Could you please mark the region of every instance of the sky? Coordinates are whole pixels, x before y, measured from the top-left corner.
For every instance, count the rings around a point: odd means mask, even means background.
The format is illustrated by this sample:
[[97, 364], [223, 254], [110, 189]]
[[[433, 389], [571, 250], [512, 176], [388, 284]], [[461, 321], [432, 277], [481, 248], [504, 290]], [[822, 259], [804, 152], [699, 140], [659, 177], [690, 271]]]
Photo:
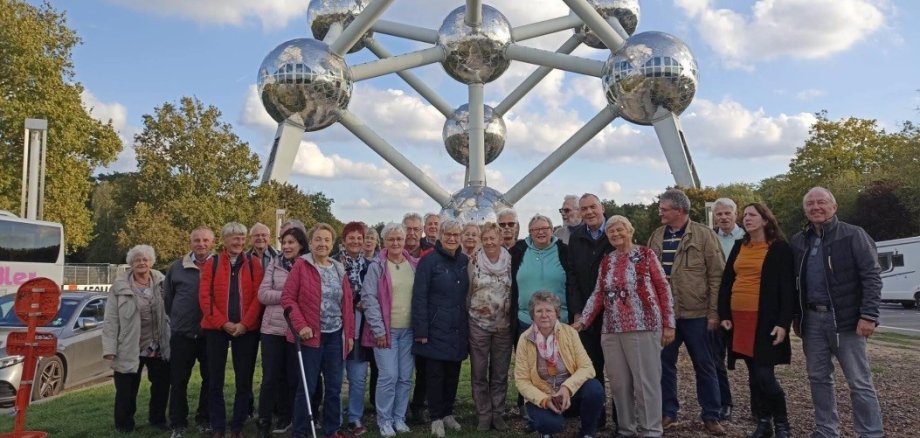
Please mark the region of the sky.
[[[790, 158], [803, 143], [818, 111], [826, 110], [831, 119], [853, 116], [878, 120], [881, 127], [897, 130], [901, 122], [918, 119], [920, 57], [916, 56], [920, 30], [920, 2], [882, 0], [642, 0], [638, 32], [661, 31], [675, 35], [691, 48], [699, 65], [700, 81], [695, 98], [680, 119], [703, 185], [710, 186], [737, 182], [752, 183], [786, 172]], [[95, 118], [112, 121], [126, 145], [118, 160], [102, 172], [135, 170], [133, 136], [142, 129], [142, 117], [164, 103], [190, 95], [219, 108], [236, 133], [265, 161], [277, 126], [261, 105], [255, 88], [257, 69], [270, 50], [289, 39], [311, 37], [307, 21], [308, 1], [276, 0], [51, 0], [54, 9], [66, 12], [68, 23], [84, 41], [73, 53], [77, 80], [86, 88], [82, 100]], [[289, 182], [308, 192], [322, 192], [334, 199], [333, 212], [339, 220], [398, 221], [405, 212], [440, 211], [439, 206], [339, 124], [304, 136]], [[590, 192], [619, 203], [649, 202], [673, 181], [653, 129], [617, 119], [516, 205], [522, 221], [539, 212], [557, 221], [563, 195]], [[555, 70], [505, 116], [507, 135], [503, 154], [486, 168], [487, 184], [504, 193], [606, 105], [600, 79]], [[463, 187], [464, 168], [449, 157], [440, 138], [445, 118], [394, 74], [356, 83], [348, 109], [451, 193]], [[383, 19], [435, 29], [462, 0], [395, 0]], [[485, 2], [503, 12], [513, 27], [566, 15], [569, 10], [561, 0], [494, 0]], [[412, 70], [455, 107], [467, 103], [466, 86], [451, 79], [437, 63]], [[496, 105], [536, 67], [514, 61], [508, 71], [485, 87], [487, 104]], [[422, 49], [427, 45], [378, 34], [375, 38], [394, 55]], [[521, 43], [528, 46], [555, 50], [572, 32], [565, 31]], [[610, 52], [581, 46], [574, 55], [604, 60]], [[374, 60], [374, 56], [366, 50], [345, 57], [350, 66]]]

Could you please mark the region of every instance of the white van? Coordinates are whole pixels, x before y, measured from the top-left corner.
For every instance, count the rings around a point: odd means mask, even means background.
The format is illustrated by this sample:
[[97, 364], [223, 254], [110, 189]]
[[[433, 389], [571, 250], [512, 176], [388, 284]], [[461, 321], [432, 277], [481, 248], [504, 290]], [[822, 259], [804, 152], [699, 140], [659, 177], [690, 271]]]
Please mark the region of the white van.
[[913, 308], [920, 305], [920, 236], [878, 242], [876, 243], [883, 284], [881, 298], [883, 302], [890, 302], [899, 303], [905, 308]]

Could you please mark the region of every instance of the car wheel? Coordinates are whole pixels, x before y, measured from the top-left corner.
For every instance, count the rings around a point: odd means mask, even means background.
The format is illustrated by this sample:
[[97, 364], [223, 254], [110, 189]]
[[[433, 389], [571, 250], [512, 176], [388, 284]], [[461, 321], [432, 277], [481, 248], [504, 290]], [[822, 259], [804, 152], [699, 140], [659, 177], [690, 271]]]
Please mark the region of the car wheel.
[[62, 362], [59, 357], [55, 356], [54, 357], [46, 358], [40, 361], [37, 367], [35, 378], [35, 384], [33, 387], [33, 400], [37, 400], [53, 396], [60, 394], [63, 389], [65, 378], [65, 370]]
[[901, 304], [904, 309], [912, 309], [916, 307], [916, 302], [914, 301], [902, 301]]

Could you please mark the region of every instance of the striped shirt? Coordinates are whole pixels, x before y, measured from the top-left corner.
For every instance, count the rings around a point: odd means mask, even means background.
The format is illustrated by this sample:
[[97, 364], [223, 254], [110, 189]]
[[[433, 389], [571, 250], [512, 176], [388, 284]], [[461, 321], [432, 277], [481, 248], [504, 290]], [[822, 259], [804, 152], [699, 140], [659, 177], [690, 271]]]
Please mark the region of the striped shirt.
[[667, 277], [670, 277], [671, 271], [679, 244], [685, 232], [688, 221], [678, 230], [672, 231], [670, 227], [665, 227], [661, 253], [661, 263]]

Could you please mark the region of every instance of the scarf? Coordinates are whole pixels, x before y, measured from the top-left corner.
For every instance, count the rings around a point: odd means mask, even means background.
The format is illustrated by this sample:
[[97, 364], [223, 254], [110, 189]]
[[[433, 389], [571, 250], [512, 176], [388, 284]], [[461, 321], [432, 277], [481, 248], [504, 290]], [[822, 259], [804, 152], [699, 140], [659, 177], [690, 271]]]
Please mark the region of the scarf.
[[361, 253], [356, 257], [351, 257], [345, 250], [340, 253], [340, 260], [344, 266], [354, 293], [355, 295], [359, 294], [362, 288], [362, 278], [361, 273], [365, 271], [367, 260]]
[[282, 268], [289, 272], [292, 270], [294, 263], [296, 260], [296, 258], [291, 260], [287, 259], [282, 256], [283, 257], [280, 257], [281, 260], [281, 264]]
[[476, 253], [476, 263], [482, 270], [488, 274], [499, 276], [506, 274], [511, 262], [511, 257], [509, 252], [505, 248], [500, 248], [501, 251], [498, 260], [494, 263], [489, 260], [484, 250], [480, 248]]
[[535, 337], [538, 354], [546, 361], [548, 370], [551, 376], [557, 374], [557, 365], [556, 367], [558, 344], [555, 333], [558, 328], [559, 321], [556, 321], [552, 333], [548, 336], [544, 337], [534, 323], [534, 327]]

